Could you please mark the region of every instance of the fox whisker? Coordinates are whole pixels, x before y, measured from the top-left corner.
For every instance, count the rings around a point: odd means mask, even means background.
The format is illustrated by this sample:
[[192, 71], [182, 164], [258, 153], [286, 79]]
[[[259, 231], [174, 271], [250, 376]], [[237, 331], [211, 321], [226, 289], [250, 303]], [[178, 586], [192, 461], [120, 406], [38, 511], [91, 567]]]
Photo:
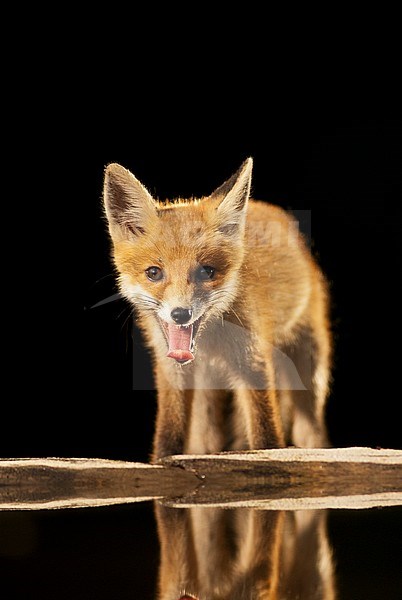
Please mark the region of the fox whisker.
[[134, 300], [139, 303], [137, 304], [142, 304], [158, 308], [160, 307], [160, 302], [148, 296], [138, 293], [134, 296]]
[[[134, 309], [132, 308], [130, 308], [126, 317], [121, 327], [121, 331], [125, 327], [127, 323], [134, 313]], [[124, 311], [118, 315], [120, 316], [122, 314], [123, 314]]]
[[241, 325], [243, 328], [244, 326], [244, 325], [241, 319], [237, 313], [232, 307], [230, 310], [235, 316]]

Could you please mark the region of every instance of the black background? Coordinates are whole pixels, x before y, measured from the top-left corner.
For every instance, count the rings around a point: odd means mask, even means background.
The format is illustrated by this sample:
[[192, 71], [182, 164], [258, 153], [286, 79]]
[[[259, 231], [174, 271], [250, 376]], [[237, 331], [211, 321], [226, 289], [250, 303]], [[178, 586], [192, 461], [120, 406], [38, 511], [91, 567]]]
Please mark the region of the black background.
[[3, 406], [4, 430], [0, 446], [1, 456], [87, 456], [146, 461], [149, 457], [156, 406], [154, 391], [133, 391], [133, 377], [152, 382], [150, 361], [123, 299], [95, 308], [89, 308], [116, 292], [109, 252], [109, 242], [100, 206], [104, 165], [115, 160], [131, 170], [159, 199], [207, 194], [229, 176], [248, 155], [254, 158], [253, 196], [293, 210], [311, 210], [312, 250], [330, 281], [335, 352], [332, 389], [328, 404], [328, 423], [333, 446], [401, 447], [398, 417], [400, 410], [400, 321], [401, 235], [400, 231], [401, 121], [381, 119], [360, 120], [311, 113], [263, 116], [261, 111], [237, 124], [222, 112], [210, 123], [198, 115], [155, 117], [151, 128], [148, 122], [129, 123], [114, 136], [92, 136], [92, 130], [58, 126], [54, 134], [46, 129], [44, 152], [35, 152], [33, 135], [27, 137], [14, 179], [29, 198], [28, 216], [17, 207], [14, 211], [15, 222], [23, 221], [29, 232], [29, 243], [17, 268], [17, 287], [10, 302], [15, 312], [12, 361], [18, 368]]
[[[400, 297], [401, 265], [400, 200], [402, 121], [384, 117], [381, 111], [365, 119], [361, 110], [343, 114], [315, 104], [306, 110], [301, 108], [302, 87], [294, 90], [298, 102], [268, 109], [263, 95], [259, 106], [232, 112], [226, 95], [202, 93], [201, 101], [193, 109], [191, 92], [174, 111], [163, 107], [163, 89], [143, 113], [134, 102], [132, 117], [119, 118], [118, 114], [97, 115], [92, 104], [77, 121], [68, 104], [58, 113], [23, 115], [4, 172], [10, 188], [10, 220], [4, 220], [4, 234], [13, 233], [6, 245], [4, 266], [6, 293], [4, 320], [11, 333], [6, 348], [0, 453], [2, 457], [35, 456], [95, 457], [147, 461], [151, 448], [156, 405], [155, 392], [133, 390], [133, 373], [150, 382], [150, 360], [131, 321], [127, 305], [121, 300], [95, 308], [90, 307], [116, 292], [109, 254], [109, 242], [100, 206], [104, 165], [115, 160], [128, 168], [159, 198], [207, 194], [229, 176], [248, 155], [254, 158], [253, 196], [293, 210], [311, 210], [312, 250], [330, 281], [335, 351], [332, 389], [328, 404], [328, 425], [333, 446], [401, 447], [400, 424]], [[154, 597], [158, 547], [151, 504], [60, 512], [1, 514], [0, 572], [8, 598]], [[364, 511], [352, 519], [350, 513], [334, 510], [329, 521], [343, 597], [399, 598], [397, 535], [400, 511]]]
[[[331, 283], [335, 347], [334, 381], [328, 405], [328, 422], [334, 446], [364, 445], [400, 448], [400, 289], [401, 115], [398, 17], [367, 6], [355, 16], [352, 7], [330, 6], [328, 11], [307, 7], [271, 6], [262, 12], [250, 4], [221, 11], [205, 4], [175, 7], [151, 4], [129, 10], [115, 6], [90, 11], [64, 6], [53, 9], [17, 5], [17, 19], [10, 13], [4, 21], [8, 36], [3, 55], [2, 81], [1, 176], [2, 202], [2, 374], [0, 456], [86, 456], [147, 461], [151, 446], [156, 405], [154, 393], [132, 390], [133, 367], [148, 380], [151, 367], [136, 332], [134, 345], [126, 306], [121, 300], [92, 310], [88, 308], [114, 292], [108, 240], [100, 206], [104, 166], [114, 160], [129, 168], [159, 198], [206, 194], [220, 184], [248, 156], [254, 156], [254, 196], [294, 210], [311, 210], [313, 250]], [[154, 598], [158, 547], [151, 502], [125, 506], [78, 510], [0, 513], [0, 595], [8, 600], [42, 600]], [[400, 600], [400, 508], [374, 511], [331, 511], [329, 524], [340, 584], [339, 599]]]

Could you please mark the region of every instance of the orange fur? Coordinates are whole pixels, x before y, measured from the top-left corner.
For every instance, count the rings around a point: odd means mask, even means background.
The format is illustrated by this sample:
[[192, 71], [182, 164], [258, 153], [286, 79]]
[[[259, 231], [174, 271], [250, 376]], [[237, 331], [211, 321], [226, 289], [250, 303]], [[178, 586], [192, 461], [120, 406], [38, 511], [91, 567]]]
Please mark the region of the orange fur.
[[172, 508], [157, 504], [155, 508], [161, 549], [159, 573], [159, 600], [176, 600], [189, 597], [198, 600], [269, 600], [292, 599], [336, 600], [336, 586], [332, 553], [328, 540], [326, 520], [327, 511], [301, 511], [289, 512], [238, 508], [230, 510], [216, 507]]
[[[282, 446], [287, 443], [303, 446], [327, 446], [324, 413], [329, 377], [331, 348], [326, 281], [297, 230], [297, 224], [289, 214], [277, 207], [249, 199], [252, 163], [249, 158], [236, 173], [210, 196], [195, 200], [180, 200], [173, 203], [155, 201], [140, 182], [128, 171], [116, 164], [109, 165], [105, 173], [104, 200], [113, 246], [113, 257], [123, 295], [136, 307], [139, 317], [138, 323], [153, 354], [155, 379], [158, 392], [158, 410], [154, 443], [154, 461], [167, 454], [215, 452], [230, 449], [252, 449]], [[172, 320], [172, 310], [178, 307], [191, 311], [190, 325], [194, 342], [186, 364], [178, 364], [179, 351], [174, 347], [174, 358], [169, 358], [166, 328], [180, 327]], [[150, 280], [146, 270], [154, 266], [162, 276], [160, 280]], [[204, 266], [215, 269], [210, 278], [201, 279], [199, 269]]]

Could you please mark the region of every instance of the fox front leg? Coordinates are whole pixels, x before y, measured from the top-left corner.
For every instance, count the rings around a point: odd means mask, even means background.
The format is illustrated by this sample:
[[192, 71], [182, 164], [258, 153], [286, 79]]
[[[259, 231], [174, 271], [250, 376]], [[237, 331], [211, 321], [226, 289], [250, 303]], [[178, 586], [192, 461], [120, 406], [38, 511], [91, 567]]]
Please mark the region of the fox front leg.
[[248, 449], [252, 450], [284, 447], [284, 437], [278, 409], [276, 395], [274, 390], [268, 391], [266, 390], [242, 388], [235, 391], [235, 396], [239, 405], [240, 411], [244, 418], [245, 432]]
[[159, 372], [156, 377], [157, 381], [157, 387], [158, 403], [153, 447], [152, 462], [155, 462], [162, 457], [184, 453], [185, 449], [188, 425], [188, 420], [189, 404], [191, 401], [191, 390], [181, 389], [173, 385], [163, 374]]
[[272, 365], [268, 360], [264, 370], [257, 372], [245, 368], [234, 394], [238, 405], [238, 414], [243, 417], [243, 429], [245, 429], [246, 446], [251, 450], [284, 447], [285, 443], [282, 423], [279, 408], [277, 392], [274, 386], [274, 371]]

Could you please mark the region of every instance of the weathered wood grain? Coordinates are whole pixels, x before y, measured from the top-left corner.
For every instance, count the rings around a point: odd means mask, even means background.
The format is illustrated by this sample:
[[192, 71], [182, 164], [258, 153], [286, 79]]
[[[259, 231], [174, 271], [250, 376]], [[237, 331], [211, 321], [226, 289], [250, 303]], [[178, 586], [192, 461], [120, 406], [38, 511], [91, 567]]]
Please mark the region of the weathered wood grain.
[[180, 495], [190, 491], [200, 483], [193, 473], [177, 468], [119, 461], [95, 459], [27, 458], [19, 459], [0, 460], [0, 510], [64, 508], [69, 508], [127, 503]]
[[402, 504], [402, 450], [376, 450], [368, 448], [312, 449], [287, 448], [236, 453], [231, 452], [214, 455], [187, 455], [165, 458], [161, 463], [167, 466], [175, 466], [193, 472], [206, 482], [187, 496], [183, 496], [173, 502], [166, 498], [163, 502], [173, 506], [211, 505], [216, 506], [257, 506], [261, 508], [276, 508], [280, 506], [284, 509], [302, 508], [307, 504], [311, 507], [360, 507], [396, 504]]
[[6, 459], [0, 460], [0, 510], [70, 508], [128, 503], [156, 499], [170, 506], [218, 506], [227, 507], [242, 506], [278, 510], [326, 508], [363, 508], [375, 506], [402, 505], [402, 450], [376, 450], [368, 448], [310, 449], [285, 448], [287, 449], [255, 451], [237, 453], [231, 452], [214, 455], [189, 455], [166, 457], [157, 465], [95, 459], [68, 459], [46, 458]]

